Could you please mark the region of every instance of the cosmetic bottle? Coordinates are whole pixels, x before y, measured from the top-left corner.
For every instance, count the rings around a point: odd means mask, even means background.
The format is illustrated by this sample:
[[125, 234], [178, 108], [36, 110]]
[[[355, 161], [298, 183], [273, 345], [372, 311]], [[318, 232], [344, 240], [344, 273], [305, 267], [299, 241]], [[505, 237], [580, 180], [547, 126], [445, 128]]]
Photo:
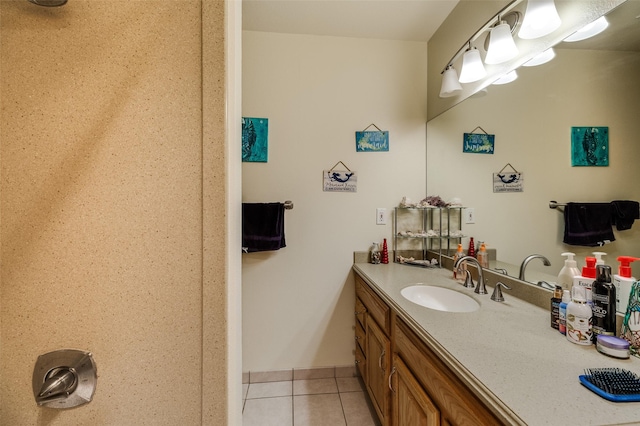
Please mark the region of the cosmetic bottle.
[[575, 254], [570, 252], [565, 252], [560, 255], [565, 256], [568, 258], [564, 261], [564, 265], [560, 272], [558, 276], [558, 282], [563, 288], [563, 290], [570, 290], [573, 284], [573, 280], [575, 276], [580, 276], [580, 271], [577, 266], [577, 263], [574, 259]]
[[551, 324], [550, 322], [551, 327], [555, 329], [559, 329], [559, 322], [560, 324], [559, 315], [559, 308], [562, 301], [562, 286], [556, 285], [553, 295], [551, 299], [550, 307], [551, 319]]
[[607, 265], [597, 265], [597, 277], [593, 284], [592, 291], [593, 304], [592, 307], [593, 318], [592, 322], [593, 326], [593, 342], [595, 343], [598, 335], [615, 336], [616, 327], [615, 288], [611, 282], [611, 268]]
[[586, 291], [585, 287], [578, 285], [574, 285], [572, 289], [572, 300], [567, 304], [566, 319], [566, 337], [568, 341], [580, 345], [592, 345], [592, 311], [591, 306], [587, 304], [585, 295]]
[[466, 260], [460, 263], [456, 269], [455, 265], [456, 261], [464, 256], [464, 253], [461, 242], [457, 248], [457, 250], [453, 257], [453, 265], [454, 263], [453, 272], [453, 277], [457, 282], [462, 283], [464, 282], [466, 275]]
[[[578, 286], [584, 288], [584, 296], [587, 303], [590, 304], [592, 303], [592, 285], [595, 280], [596, 276], [596, 258], [592, 257], [587, 257], [585, 261], [586, 265], [582, 269], [581, 275], [574, 277], [573, 283], [573, 287]], [[573, 299], [573, 293], [572, 296]]]
[[626, 313], [632, 284], [637, 280], [631, 276], [631, 270], [630, 263], [640, 260], [640, 258], [625, 256], [620, 256], [617, 258], [619, 265], [618, 274], [614, 274], [612, 281], [616, 291], [616, 311], [620, 313]]
[[486, 246], [485, 243], [481, 243], [480, 246], [479, 250], [477, 254], [477, 258], [478, 262], [482, 268], [488, 268], [489, 266], [488, 254], [486, 250]]
[[602, 252], [592, 252], [593, 255], [596, 259], [596, 267], [599, 265], [604, 265], [605, 263], [603, 259], [603, 255], [604, 256], [608, 253]]
[[571, 300], [570, 291], [568, 290], [563, 290], [562, 300], [559, 306], [559, 327], [558, 329], [561, 334], [566, 335], [566, 313], [568, 304]]

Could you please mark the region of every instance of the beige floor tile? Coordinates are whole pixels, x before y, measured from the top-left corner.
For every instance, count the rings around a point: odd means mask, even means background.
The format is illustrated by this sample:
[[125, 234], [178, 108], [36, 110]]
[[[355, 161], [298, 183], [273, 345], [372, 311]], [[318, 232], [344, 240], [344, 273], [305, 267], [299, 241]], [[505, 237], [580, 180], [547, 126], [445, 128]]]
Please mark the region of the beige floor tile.
[[340, 399], [341, 399], [347, 426], [376, 426], [379, 424], [376, 419], [376, 417], [371, 411], [366, 398], [364, 392], [349, 392], [345, 393], [340, 393]]
[[336, 380], [339, 392], [360, 392], [364, 390], [360, 380], [358, 377], [344, 377], [340, 378], [336, 378]]
[[283, 381], [280, 382], [251, 383], [248, 388], [247, 399], [265, 398], [269, 397], [292, 396], [292, 381]]
[[292, 411], [292, 397], [278, 397], [275, 398], [247, 399], [243, 414], [243, 426], [293, 426]]
[[332, 378], [326, 379], [297, 380], [293, 380], [293, 394], [296, 395], [324, 394], [329, 393], [337, 393], [338, 389], [336, 383], [336, 379]]
[[358, 375], [357, 372], [355, 365], [350, 365], [346, 366], [336, 366], [335, 369], [335, 377], [355, 377]]
[[342, 426], [346, 425], [341, 403], [338, 393], [333, 394], [305, 395], [293, 396], [294, 406], [293, 412], [294, 426]]

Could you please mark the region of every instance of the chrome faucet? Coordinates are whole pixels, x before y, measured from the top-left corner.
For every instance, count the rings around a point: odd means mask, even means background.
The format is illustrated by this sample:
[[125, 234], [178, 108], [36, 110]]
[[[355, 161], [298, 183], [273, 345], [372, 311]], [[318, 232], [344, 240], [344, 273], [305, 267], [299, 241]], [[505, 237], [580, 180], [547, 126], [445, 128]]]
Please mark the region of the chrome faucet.
[[533, 254], [528, 256], [523, 260], [523, 261], [520, 267], [519, 275], [519, 279], [523, 281], [525, 281], [525, 270], [528, 263], [532, 260], [536, 258], [538, 258], [542, 259], [544, 265], [546, 266], [550, 266], [551, 264], [549, 260], [544, 256], [539, 254]]
[[487, 294], [487, 293], [483, 276], [483, 269], [478, 260], [474, 257], [467, 255], [457, 259], [454, 265], [454, 268], [457, 268], [462, 262], [466, 261], [470, 261], [476, 264], [477, 269], [478, 273], [478, 284], [475, 289], [474, 292], [478, 294]]

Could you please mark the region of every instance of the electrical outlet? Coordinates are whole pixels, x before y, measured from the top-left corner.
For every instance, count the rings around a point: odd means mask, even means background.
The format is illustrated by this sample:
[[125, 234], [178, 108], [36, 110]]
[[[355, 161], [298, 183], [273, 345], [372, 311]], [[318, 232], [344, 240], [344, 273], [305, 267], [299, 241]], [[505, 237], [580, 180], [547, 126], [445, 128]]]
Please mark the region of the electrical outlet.
[[464, 212], [465, 216], [465, 223], [468, 224], [474, 224], [475, 222], [475, 209], [473, 208], [466, 208]]
[[386, 225], [387, 223], [387, 209], [385, 208], [377, 208], [376, 211], [376, 224], [379, 225]]

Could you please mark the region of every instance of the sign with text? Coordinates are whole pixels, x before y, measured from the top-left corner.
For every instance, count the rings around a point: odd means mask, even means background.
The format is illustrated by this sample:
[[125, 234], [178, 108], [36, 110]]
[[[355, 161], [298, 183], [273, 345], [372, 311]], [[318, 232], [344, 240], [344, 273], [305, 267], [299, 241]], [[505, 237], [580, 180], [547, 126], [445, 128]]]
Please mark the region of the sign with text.
[[493, 154], [494, 152], [495, 135], [483, 133], [464, 133], [463, 140], [463, 152], [466, 153]]
[[337, 170], [333, 169], [323, 171], [323, 191], [328, 192], [357, 192], [357, 176], [355, 171]]

